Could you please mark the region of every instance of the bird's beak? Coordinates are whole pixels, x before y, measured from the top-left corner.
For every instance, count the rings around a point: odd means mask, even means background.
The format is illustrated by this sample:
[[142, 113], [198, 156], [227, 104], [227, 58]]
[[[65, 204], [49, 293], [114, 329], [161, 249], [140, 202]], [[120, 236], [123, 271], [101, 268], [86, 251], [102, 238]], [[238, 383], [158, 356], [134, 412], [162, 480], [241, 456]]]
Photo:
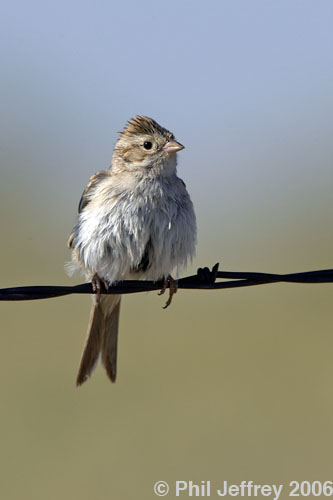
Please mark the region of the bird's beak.
[[167, 153], [175, 153], [185, 148], [184, 147], [184, 146], [178, 142], [174, 140], [172, 140], [168, 142], [167, 143], [163, 148], [163, 152], [164, 151]]

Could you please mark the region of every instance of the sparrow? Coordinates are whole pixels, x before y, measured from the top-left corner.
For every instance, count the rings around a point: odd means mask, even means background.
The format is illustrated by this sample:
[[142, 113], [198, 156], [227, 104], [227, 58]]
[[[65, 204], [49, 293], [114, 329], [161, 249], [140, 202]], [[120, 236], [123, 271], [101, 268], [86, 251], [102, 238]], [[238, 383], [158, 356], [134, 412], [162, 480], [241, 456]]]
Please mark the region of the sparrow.
[[76, 382], [79, 387], [88, 379], [97, 363], [99, 356], [110, 380], [115, 383], [117, 370], [117, 344], [121, 295], [100, 293], [103, 285], [107, 288], [118, 281], [128, 279], [165, 280], [161, 295], [169, 285], [170, 291], [166, 307], [171, 303], [172, 297], [177, 290], [177, 285], [171, 274], [175, 268], [177, 273], [194, 257], [196, 241], [196, 220], [193, 205], [184, 183], [177, 175], [177, 152], [184, 148], [169, 131], [147, 116], [137, 116], [128, 121], [115, 144], [110, 168], [96, 172], [91, 178], [80, 199], [77, 220], [67, 244], [72, 251], [71, 273], [81, 270], [92, 284], [95, 292], [88, 327], [86, 341], [80, 363]]

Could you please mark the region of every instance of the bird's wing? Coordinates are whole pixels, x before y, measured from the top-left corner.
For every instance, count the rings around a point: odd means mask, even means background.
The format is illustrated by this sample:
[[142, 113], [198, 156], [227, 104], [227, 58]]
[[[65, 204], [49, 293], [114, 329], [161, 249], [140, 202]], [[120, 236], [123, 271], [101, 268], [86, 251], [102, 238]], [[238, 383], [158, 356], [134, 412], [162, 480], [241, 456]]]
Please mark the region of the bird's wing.
[[101, 181], [107, 177], [110, 176], [110, 170], [103, 170], [95, 173], [90, 179], [88, 184], [83, 192], [79, 203], [78, 210], [79, 213], [86, 207], [89, 202], [91, 198], [92, 192]]
[[[90, 179], [85, 189], [82, 194], [78, 207], [78, 212], [81, 213], [82, 211], [88, 204], [92, 198], [93, 193], [95, 189], [101, 181], [110, 175], [110, 170], [103, 170], [95, 173]], [[68, 247], [72, 249], [72, 245], [74, 237], [74, 231], [70, 236], [68, 242]]]

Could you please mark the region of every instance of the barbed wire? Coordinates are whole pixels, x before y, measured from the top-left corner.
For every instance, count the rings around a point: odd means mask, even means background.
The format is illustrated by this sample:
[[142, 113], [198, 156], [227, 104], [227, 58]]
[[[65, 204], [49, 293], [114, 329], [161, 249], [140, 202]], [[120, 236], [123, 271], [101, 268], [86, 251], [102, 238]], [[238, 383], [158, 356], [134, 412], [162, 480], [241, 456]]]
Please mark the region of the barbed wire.
[[[212, 290], [252, 286], [273, 283], [281, 283], [281, 282], [309, 284], [328, 283], [333, 283], [333, 269], [322, 270], [288, 274], [273, 274], [269, 273], [218, 271], [219, 266], [218, 262], [210, 271], [208, 267], [198, 269], [197, 274], [179, 279], [178, 284], [178, 289], [193, 289]], [[37, 286], [15, 287], [0, 289], [0, 300], [5, 301], [33, 300], [50, 298], [74, 294], [94, 294], [91, 282], [74, 286]], [[163, 285], [163, 281], [124, 280], [110, 286], [107, 291], [104, 287], [100, 293], [119, 294], [126, 294], [160, 290]], [[229, 281], [216, 282], [218, 278]]]

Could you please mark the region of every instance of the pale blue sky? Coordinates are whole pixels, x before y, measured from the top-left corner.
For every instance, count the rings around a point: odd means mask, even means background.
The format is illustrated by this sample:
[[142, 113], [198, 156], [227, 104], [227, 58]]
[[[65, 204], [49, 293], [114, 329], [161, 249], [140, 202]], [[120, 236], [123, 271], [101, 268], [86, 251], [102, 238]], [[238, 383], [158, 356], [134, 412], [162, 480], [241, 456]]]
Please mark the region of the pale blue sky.
[[[4, 3], [1, 9], [0, 19], [2, 75], [1, 79], [2, 111], [6, 133], [14, 133], [24, 147], [38, 139], [41, 156], [56, 146], [62, 163], [61, 150], [70, 150], [72, 161], [85, 146], [84, 158], [90, 151], [94, 160], [101, 147], [110, 154], [116, 130], [120, 129], [128, 118], [137, 113], [152, 115], [174, 131], [187, 144], [191, 143], [190, 152], [197, 158], [207, 154], [207, 132], [211, 133], [210, 147], [217, 142], [227, 151], [241, 137], [245, 148], [257, 143], [256, 127], [261, 127], [258, 136], [262, 135], [262, 123], [269, 122], [274, 127], [312, 104], [314, 114], [331, 95], [333, 72], [332, 56], [333, 36], [333, 6], [331, 1], [221, 1], [176, 1], [165, 2], [61, 1], [16, 1]], [[214, 148], [213, 160], [217, 161]]]

